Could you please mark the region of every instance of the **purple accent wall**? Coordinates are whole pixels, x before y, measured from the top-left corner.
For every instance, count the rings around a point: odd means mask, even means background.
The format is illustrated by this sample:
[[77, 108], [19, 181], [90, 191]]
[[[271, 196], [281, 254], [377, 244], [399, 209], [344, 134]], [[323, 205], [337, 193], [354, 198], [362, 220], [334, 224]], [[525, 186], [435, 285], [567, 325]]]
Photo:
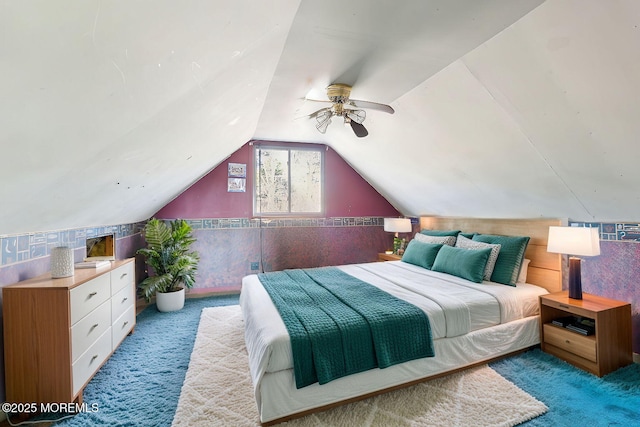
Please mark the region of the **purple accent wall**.
[[155, 214], [155, 218], [166, 219], [182, 218], [186, 219], [209, 218], [244, 218], [252, 216], [252, 194], [249, 187], [246, 193], [227, 193], [228, 163], [240, 163], [247, 164], [247, 183], [248, 188], [253, 175], [250, 166], [251, 162], [252, 148], [249, 144], [245, 144], [225, 161], [202, 178]]
[[[261, 141], [253, 141], [246, 144], [175, 199], [156, 213], [155, 218], [166, 219], [182, 218], [187, 219], [214, 218], [248, 218], [253, 216], [252, 186], [253, 178], [253, 144], [259, 144]], [[399, 212], [332, 149], [325, 151], [325, 193], [326, 217], [345, 217], [398, 216]], [[243, 193], [227, 193], [228, 163], [239, 163], [247, 165], [247, 191]], [[301, 144], [287, 143], [297, 145]]]
[[[391, 234], [386, 232], [379, 226], [354, 226], [350, 227], [265, 227], [259, 228], [195, 230], [196, 242], [193, 248], [200, 253], [201, 259], [196, 286], [190, 291], [196, 293], [216, 291], [240, 292], [242, 277], [262, 271], [274, 271], [289, 268], [303, 268], [376, 261], [378, 253], [391, 246], [392, 240]], [[251, 271], [252, 262], [257, 262], [261, 270]]]
[[640, 354], [640, 244], [633, 242], [608, 241], [600, 240], [601, 254], [596, 257], [584, 257], [581, 267], [583, 290], [585, 292], [631, 303], [632, 311], [633, 352]]

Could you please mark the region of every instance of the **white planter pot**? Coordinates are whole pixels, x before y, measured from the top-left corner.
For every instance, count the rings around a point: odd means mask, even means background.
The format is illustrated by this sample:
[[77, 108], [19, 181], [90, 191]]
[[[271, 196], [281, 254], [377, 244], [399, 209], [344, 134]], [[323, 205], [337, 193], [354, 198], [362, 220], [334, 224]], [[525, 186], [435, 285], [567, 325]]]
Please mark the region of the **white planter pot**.
[[157, 307], [160, 312], [167, 312], [176, 311], [182, 309], [184, 305], [185, 299], [185, 289], [181, 287], [180, 291], [164, 293], [156, 292], [156, 303]]

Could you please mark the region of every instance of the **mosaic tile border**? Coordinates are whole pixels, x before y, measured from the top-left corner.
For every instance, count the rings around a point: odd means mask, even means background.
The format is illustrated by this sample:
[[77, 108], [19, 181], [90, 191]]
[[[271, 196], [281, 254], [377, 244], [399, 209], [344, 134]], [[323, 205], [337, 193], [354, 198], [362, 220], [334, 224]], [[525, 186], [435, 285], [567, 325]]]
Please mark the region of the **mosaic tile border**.
[[75, 249], [84, 248], [86, 243], [87, 238], [97, 237], [116, 233], [116, 239], [125, 237], [139, 233], [144, 226], [145, 222], [136, 223], [65, 230], [60, 231], [40, 232], [9, 236], [4, 236], [0, 237], [0, 247], [2, 252], [0, 260], [0, 266], [4, 266], [20, 262], [28, 261], [42, 257], [49, 256], [52, 248], [60, 246], [67, 246]]
[[597, 227], [599, 230], [601, 240], [633, 242], [640, 242], [640, 223], [620, 223], [608, 222], [604, 223], [594, 222], [575, 222], [569, 221], [569, 226], [582, 227]]
[[334, 217], [330, 218], [293, 218], [271, 219], [247, 218], [226, 218], [204, 219], [185, 219], [194, 230], [203, 229], [217, 229], [256, 228], [263, 227], [268, 228], [291, 227], [337, 227], [380, 226], [384, 226], [384, 217]]
[[[0, 236], [0, 247], [2, 252], [0, 260], [0, 267], [31, 260], [50, 255], [52, 247], [69, 246], [75, 249], [84, 248], [86, 239], [115, 233], [118, 239], [139, 233], [147, 222], [145, 221], [135, 223], [47, 232], [40, 232], [9, 236]], [[304, 218], [262, 219], [262, 225], [258, 218], [222, 218], [200, 219], [187, 219], [193, 230], [257, 228], [261, 226], [270, 228], [287, 227], [339, 227], [384, 226], [384, 217], [336, 217], [334, 218]]]

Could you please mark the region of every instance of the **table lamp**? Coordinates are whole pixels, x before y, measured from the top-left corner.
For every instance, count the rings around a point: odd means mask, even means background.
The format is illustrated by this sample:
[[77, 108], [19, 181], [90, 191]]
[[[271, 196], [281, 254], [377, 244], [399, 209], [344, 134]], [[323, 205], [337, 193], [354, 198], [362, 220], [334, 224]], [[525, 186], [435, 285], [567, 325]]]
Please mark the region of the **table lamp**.
[[600, 254], [599, 235], [598, 228], [570, 227], [550, 226], [549, 231], [547, 247], [547, 251], [552, 253], [569, 254], [569, 298], [576, 299], [582, 299], [581, 272], [581, 260], [578, 256], [596, 256]]
[[398, 237], [398, 233], [406, 233], [412, 231], [411, 220], [408, 218], [384, 218], [384, 231], [396, 233], [394, 236], [393, 253], [397, 255], [400, 248], [403, 241]]

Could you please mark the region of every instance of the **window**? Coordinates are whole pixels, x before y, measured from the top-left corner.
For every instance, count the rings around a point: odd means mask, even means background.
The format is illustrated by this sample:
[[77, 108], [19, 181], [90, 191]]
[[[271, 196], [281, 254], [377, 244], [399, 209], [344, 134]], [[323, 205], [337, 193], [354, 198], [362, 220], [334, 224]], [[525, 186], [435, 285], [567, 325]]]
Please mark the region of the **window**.
[[258, 216], [287, 216], [320, 215], [324, 213], [323, 190], [323, 176], [324, 150], [313, 146], [308, 148], [296, 146], [291, 148], [279, 146], [255, 145], [254, 202], [254, 214]]

